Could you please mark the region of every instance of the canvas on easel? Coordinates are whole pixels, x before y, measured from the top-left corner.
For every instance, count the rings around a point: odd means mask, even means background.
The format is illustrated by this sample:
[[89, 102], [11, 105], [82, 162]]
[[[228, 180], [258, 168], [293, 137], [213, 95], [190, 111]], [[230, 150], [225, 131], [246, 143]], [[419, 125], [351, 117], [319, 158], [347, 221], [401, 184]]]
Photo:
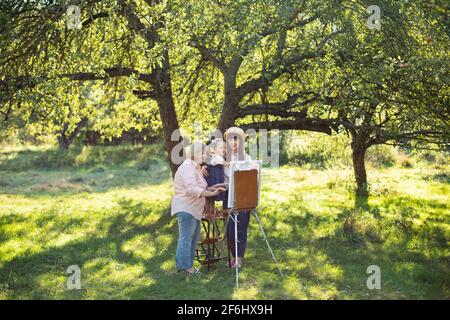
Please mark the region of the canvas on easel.
[[246, 160], [244, 161], [239, 161], [231, 162], [230, 166], [228, 202], [228, 208], [232, 208], [241, 210], [246, 209], [251, 209], [255, 208], [259, 205], [260, 195], [261, 178], [262, 160]]
[[258, 205], [258, 173], [256, 169], [241, 171], [234, 171], [234, 178], [235, 200], [234, 209], [239, 210], [250, 210], [256, 208]]

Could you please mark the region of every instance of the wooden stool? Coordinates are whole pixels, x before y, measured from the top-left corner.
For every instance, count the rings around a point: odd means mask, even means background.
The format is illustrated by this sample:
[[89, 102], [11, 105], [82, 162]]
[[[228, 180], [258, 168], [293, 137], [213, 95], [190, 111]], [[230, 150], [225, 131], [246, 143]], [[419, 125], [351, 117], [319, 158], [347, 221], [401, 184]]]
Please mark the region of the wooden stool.
[[[225, 245], [226, 229], [229, 211], [227, 208], [223, 210], [217, 210], [213, 213], [209, 212], [205, 212], [201, 220], [203, 232], [203, 236], [197, 245], [196, 254], [197, 261], [203, 265], [207, 265], [208, 271], [209, 271], [211, 265], [216, 263], [224, 259], [227, 259], [230, 265], [230, 256], [228, 250], [224, 250]], [[222, 248], [218, 247], [222, 244]]]

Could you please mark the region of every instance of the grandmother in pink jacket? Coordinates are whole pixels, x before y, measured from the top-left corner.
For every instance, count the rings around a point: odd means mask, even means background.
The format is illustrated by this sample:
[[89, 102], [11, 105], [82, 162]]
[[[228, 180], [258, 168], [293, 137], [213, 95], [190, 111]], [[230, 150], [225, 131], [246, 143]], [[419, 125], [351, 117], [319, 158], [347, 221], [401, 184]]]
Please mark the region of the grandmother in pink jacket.
[[179, 232], [178, 242], [176, 252], [176, 266], [179, 272], [184, 272], [188, 274], [200, 274], [199, 270], [193, 267], [196, 245], [200, 232], [200, 223], [205, 205], [205, 197], [217, 196], [221, 192], [226, 190], [221, 187], [207, 187], [207, 183], [203, 176], [201, 169], [201, 164], [206, 160], [206, 146], [200, 142], [194, 142], [190, 147], [189, 155], [179, 167], [176, 172], [174, 178], [174, 186], [175, 194], [173, 197], [171, 205], [171, 215], [176, 217], [178, 222]]

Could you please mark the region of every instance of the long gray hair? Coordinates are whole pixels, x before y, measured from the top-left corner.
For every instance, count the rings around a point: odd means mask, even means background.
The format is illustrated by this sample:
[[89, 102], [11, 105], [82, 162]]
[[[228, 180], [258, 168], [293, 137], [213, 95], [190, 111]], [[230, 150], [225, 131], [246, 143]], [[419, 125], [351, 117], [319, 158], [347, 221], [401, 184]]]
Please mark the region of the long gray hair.
[[196, 141], [192, 143], [188, 150], [188, 158], [191, 158], [189, 159], [194, 160], [196, 155], [200, 154], [201, 155], [205, 151], [206, 147], [207, 146], [200, 141]]

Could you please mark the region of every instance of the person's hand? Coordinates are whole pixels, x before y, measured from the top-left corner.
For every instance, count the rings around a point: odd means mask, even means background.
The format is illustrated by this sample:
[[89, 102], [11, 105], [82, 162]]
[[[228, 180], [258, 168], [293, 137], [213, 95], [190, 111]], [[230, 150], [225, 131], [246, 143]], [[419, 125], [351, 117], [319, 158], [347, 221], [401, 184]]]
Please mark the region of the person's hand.
[[216, 188], [213, 192], [213, 195], [216, 196], [221, 192], [227, 191], [226, 190], [226, 189], [222, 187], [220, 187]]
[[215, 186], [211, 186], [207, 187], [208, 188], [205, 190], [210, 191], [212, 192], [216, 190], [218, 188]]
[[209, 177], [209, 174], [207, 170], [207, 166], [202, 166], [201, 169], [203, 176], [207, 177], [208, 175]]
[[215, 189], [220, 187], [225, 188], [227, 188], [228, 184], [229, 183], [219, 183], [217, 184], [216, 184], [212, 186], [213, 190], [215, 190]]

